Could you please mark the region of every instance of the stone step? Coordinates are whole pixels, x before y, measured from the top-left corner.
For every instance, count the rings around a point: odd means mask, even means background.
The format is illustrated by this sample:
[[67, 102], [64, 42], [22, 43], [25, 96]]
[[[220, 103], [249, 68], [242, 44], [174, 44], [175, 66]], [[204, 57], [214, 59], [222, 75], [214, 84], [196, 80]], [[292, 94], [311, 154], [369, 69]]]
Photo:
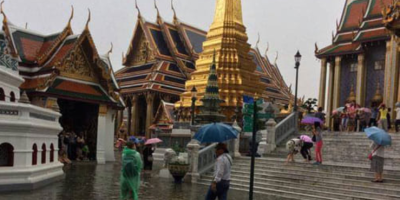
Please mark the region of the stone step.
[[[264, 188], [284, 190], [301, 193], [303, 191], [312, 191], [314, 195], [323, 196], [327, 196], [335, 198], [345, 199], [357, 197], [361, 197], [364, 199], [396, 199], [400, 198], [400, 192], [395, 190], [388, 190], [376, 189], [372, 187], [362, 187], [355, 189], [356, 187], [349, 185], [343, 186], [343, 184], [337, 184], [323, 185], [316, 182], [301, 183], [296, 180], [284, 181], [286, 180], [272, 179], [268, 179], [255, 177], [255, 185]], [[249, 180], [248, 176], [233, 175], [231, 178], [231, 183], [233, 183], [247, 189], [249, 186]], [[211, 175], [204, 176], [204, 180], [212, 180], [213, 176]], [[308, 185], [313, 185], [312, 190], [309, 190]]]
[[[288, 191], [277, 189], [273, 189], [262, 187], [255, 185], [253, 188], [255, 198], [253, 199], [258, 200], [262, 200], [266, 199], [271, 200], [300, 200], [298, 199], [307, 200], [335, 200], [338, 198], [332, 198], [316, 196], [311, 194], [298, 193], [290, 191]], [[243, 187], [243, 185], [235, 183], [236, 182], [231, 182], [230, 187], [230, 189], [246, 192], [250, 192], [249, 191], [248, 187]], [[205, 179], [198, 181], [198, 184], [209, 186], [210, 184], [210, 180], [203, 180]]]

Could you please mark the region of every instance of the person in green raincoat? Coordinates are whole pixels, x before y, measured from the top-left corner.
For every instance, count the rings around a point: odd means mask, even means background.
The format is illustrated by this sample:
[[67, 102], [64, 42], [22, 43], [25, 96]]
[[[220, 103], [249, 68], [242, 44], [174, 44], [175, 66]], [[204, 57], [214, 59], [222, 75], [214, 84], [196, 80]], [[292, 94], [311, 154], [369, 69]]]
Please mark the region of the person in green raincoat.
[[120, 180], [120, 199], [125, 200], [131, 199], [138, 200], [138, 192], [140, 185], [140, 173], [142, 169], [142, 163], [140, 155], [134, 148], [134, 144], [131, 142], [127, 142], [122, 155], [122, 166]]

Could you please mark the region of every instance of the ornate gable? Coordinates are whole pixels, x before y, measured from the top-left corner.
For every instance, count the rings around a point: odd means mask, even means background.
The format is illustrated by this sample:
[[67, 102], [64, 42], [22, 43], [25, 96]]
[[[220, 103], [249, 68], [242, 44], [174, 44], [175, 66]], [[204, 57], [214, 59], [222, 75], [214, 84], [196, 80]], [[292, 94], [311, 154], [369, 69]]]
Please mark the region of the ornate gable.
[[60, 73], [61, 76], [69, 78], [81, 80], [97, 83], [99, 83], [98, 77], [97, 76], [87, 57], [84, 52], [83, 48], [79, 45], [69, 53], [69, 55], [56, 67], [59, 69]]
[[125, 64], [127, 66], [135, 66], [142, 65], [144, 64], [155, 60], [154, 53], [154, 52], [141, 26], [142, 25], [138, 25], [133, 38], [127, 54], [127, 56]]

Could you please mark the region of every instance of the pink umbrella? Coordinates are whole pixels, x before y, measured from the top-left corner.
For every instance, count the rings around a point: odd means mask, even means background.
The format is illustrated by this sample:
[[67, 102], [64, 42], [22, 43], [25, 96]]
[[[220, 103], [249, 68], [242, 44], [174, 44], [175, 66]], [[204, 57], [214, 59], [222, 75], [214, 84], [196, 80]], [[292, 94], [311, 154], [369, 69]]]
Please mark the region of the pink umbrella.
[[301, 134], [300, 139], [305, 142], [313, 143], [312, 139], [308, 136], [306, 135], [302, 135]]
[[163, 141], [158, 138], [151, 138], [153, 139], [148, 139], [145, 144], [146, 145], [155, 144], [160, 143]]

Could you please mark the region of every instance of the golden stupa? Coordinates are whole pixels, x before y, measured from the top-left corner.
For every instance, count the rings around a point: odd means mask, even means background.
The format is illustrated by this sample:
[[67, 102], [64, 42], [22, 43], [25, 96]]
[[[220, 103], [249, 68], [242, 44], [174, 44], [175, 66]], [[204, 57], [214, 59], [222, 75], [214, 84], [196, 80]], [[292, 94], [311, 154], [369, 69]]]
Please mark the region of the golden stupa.
[[196, 62], [196, 71], [191, 74], [191, 78], [186, 82], [185, 87], [186, 91], [181, 96], [180, 102], [175, 105], [178, 107], [190, 108], [191, 104], [191, 89], [195, 86], [198, 92], [197, 97], [196, 106], [202, 106], [201, 100], [204, 95], [208, 76], [213, 59], [214, 49], [216, 52], [216, 65], [218, 77], [219, 94], [224, 103], [221, 104], [223, 114], [229, 119], [234, 113], [236, 106], [242, 104], [243, 95], [250, 96], [260, 96], [266, 90], [266, 85], [260, 81], [260, 76], [255, 73], [256, 65], [252, 60], [252, 56], [249, 54], [251, 46], [247, 43], [248, 39], [242, 17], [242, 9], [241, 0], [217, 0], [214, 20], [207, 35], [207, 39], [203, 44], [203, 51], [200, 55], [200, 57]]

